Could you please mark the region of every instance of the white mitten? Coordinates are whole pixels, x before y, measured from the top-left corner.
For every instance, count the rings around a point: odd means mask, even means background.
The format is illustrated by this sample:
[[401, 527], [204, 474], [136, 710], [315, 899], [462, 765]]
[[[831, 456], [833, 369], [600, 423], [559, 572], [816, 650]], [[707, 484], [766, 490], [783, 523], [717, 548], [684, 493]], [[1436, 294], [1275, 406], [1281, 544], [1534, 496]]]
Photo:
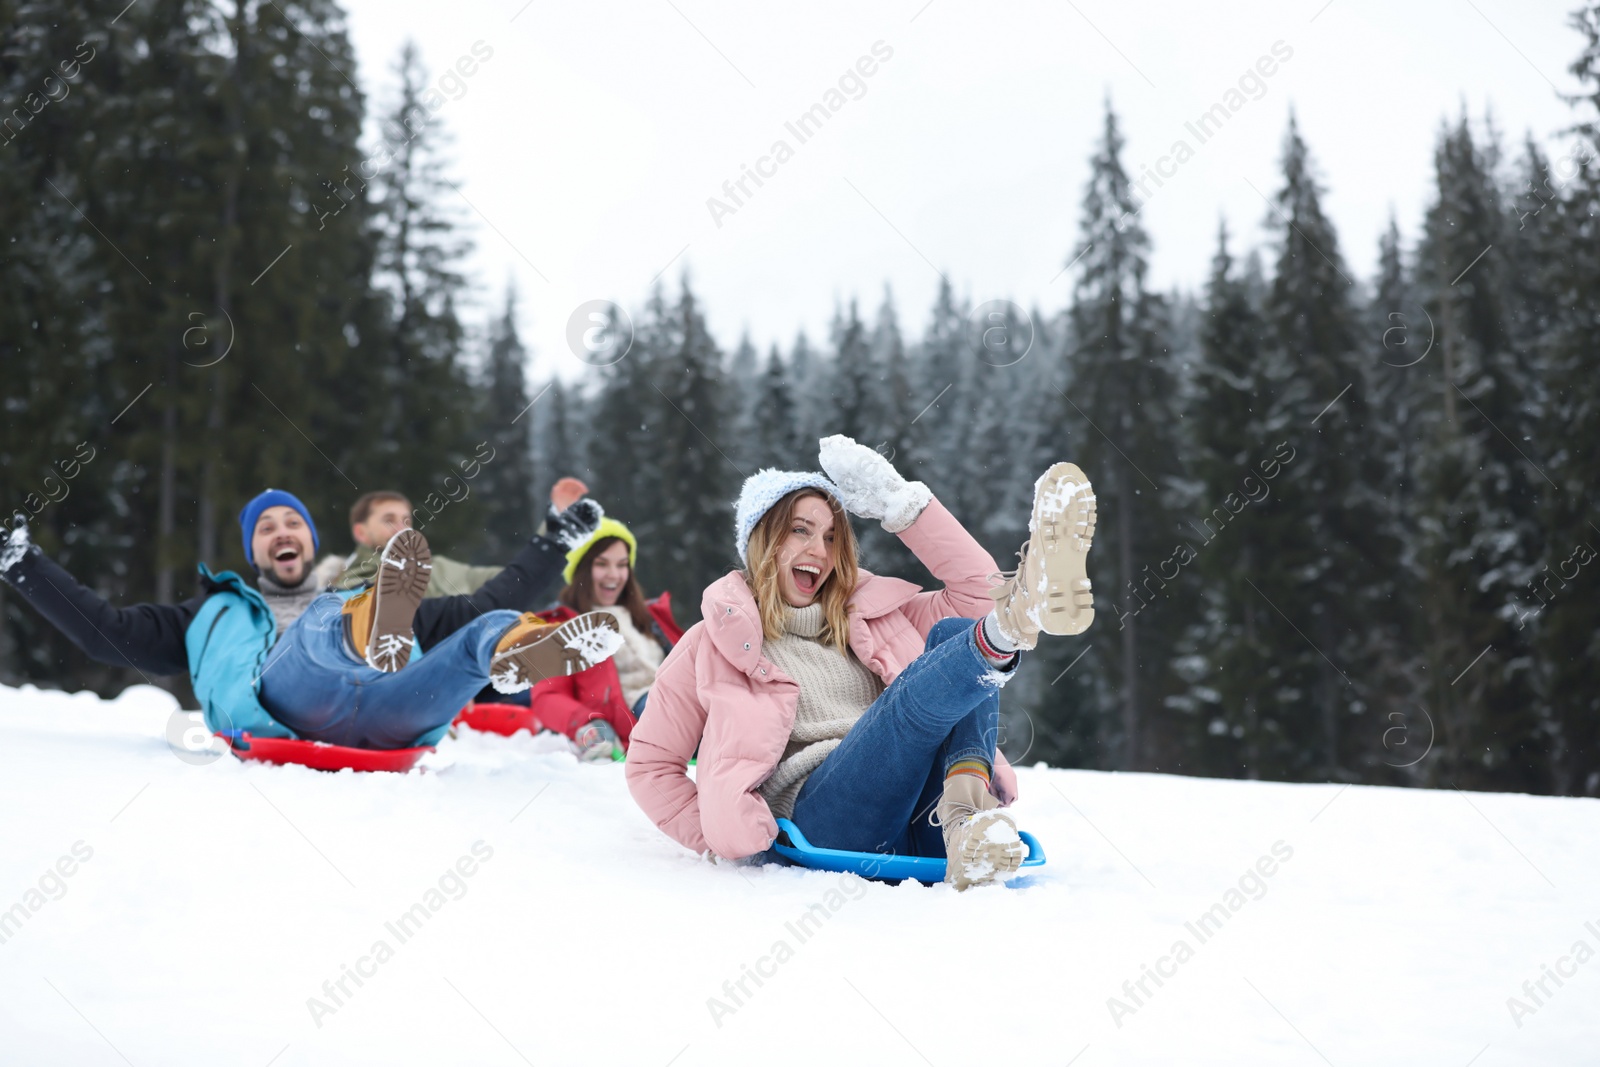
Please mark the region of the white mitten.
[[834, 435], [820, 440], [819, 462], [840, 491], [841, 503], [848, 511], [864, 518], [881, 520], [884, 530], [898, 534], [914, 522], [932, 498], [931, 492], [923, 482], [908, 482], [896, 471], [885, 457], [844, 435]]

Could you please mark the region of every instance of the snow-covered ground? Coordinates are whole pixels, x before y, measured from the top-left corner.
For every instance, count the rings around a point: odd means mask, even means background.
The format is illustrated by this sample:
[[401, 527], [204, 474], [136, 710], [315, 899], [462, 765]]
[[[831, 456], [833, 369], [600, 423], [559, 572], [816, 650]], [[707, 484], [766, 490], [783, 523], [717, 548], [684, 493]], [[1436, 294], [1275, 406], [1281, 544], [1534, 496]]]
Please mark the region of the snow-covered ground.
[[176, 705], [166, 693], [141, 686], [116, 699], [0, 688], [0, 1063], [13, 1064], [629, 1064], [1035, 1064], [1538, 1065], [1600, 1062], [1600, 801], [1023, 769], [1017, 815], [1048, 849], [1049, 865], [1021, 883], [958, 895], [946, 887], [884, 886], [830, 874], [707, 863], [656, 832], [629, 799], [620, 766], [580, 766], [555, 739], [474, 735], [444, 743], [420, 774], [369, 776], [176, 757], [165, 739]]

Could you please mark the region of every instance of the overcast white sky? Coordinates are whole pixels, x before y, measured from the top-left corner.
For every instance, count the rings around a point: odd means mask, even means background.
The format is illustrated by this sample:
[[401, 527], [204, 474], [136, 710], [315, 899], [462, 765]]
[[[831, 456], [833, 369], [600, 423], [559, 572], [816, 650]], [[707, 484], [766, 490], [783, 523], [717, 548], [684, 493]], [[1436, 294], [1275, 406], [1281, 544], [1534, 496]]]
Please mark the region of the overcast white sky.
[[[1433, 147], [1442, 117], [1490, 109], [1514, 150], [1527, 130], [1550, 148], [1574, 114], [1556, 95], [1577, 88], [1566, 68], [1579, 50], [1564, 0], [1181, 0], [966, 3], [950, 0], [762, 5], [704, 0], [460, 0], [345, 0], [363, 85], [381, 107], [393, 93], [392, 61], [405, 37], [416, 38], [436, 78], [481, 41], [493, 54], [456, 86], [438, 116], [454, 138], [452, 157], [476, 240], [474, 325], [496, 306], [509, 276], [523, 295], [521, 324], [538, 376], [584, 370], [563, 339], [568, 316], [584, 300], [611, 299], [637, 310], [658, 273], [674, 286], [686, 266], [724, 347], [747, 328], [762, 349], [775, 340], [787, 348], [798, 327], [822, 340], [836, 300], [858, 296], [867, 315], [890, 284], [908, 334], [920, 335], [942, 271], [974, 302], [1005, 297], [1054, 314], [1068, 300], [1079, 202], [1108, 92], [1124, 125], [1126, 166], [1136, 175], [1183, 138], [1196, 150], [1145, 206], [1156, 285], [1194, 287], [1205, 277], [1220, 215], [1246, 244], [1260, 240], [1281, 143], [1291, 105], [1311, 146], [1348, 261], [1368, 278], [1391, 207], [1410, 245], [1429, 197]], [[1293, 54], [1206, 144], [1185, 130], [1280, 40]], [[817, 103], [880, 40], [893, 53], [819, 131], [803, 143], [783, 126]], [[706, 204], [782, 138], [794, 152], [719, 228]]]

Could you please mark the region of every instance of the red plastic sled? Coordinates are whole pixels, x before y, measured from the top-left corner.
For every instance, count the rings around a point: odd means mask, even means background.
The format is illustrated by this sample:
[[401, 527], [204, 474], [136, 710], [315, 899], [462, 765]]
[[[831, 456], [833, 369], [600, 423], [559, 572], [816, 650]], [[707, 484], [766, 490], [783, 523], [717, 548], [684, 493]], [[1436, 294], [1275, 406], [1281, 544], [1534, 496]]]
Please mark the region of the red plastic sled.
[[503, 703], [476, 703], [465, 706], [455, 719], [453, 723], [466, 725], [475, 730], [511, 736], [520, 730], [525, 729], [536, 735], [545, 728], [541, 720], [537, 718], [529, 707]]
[[279, 764], [296, 764], [319, 770], [332, 771], [347, 769], [366, 772], [378, 771], [404, 773], [412, 769], [423, 755], [434, 750], [432, 746], [390, 750], [359, 749], [306, 740], [275, 738], [257, 738], [246, 732], [237, 738], [226, 734], [217, 734], [228, 743], [233, 754], [242, 760], [251, 760]]

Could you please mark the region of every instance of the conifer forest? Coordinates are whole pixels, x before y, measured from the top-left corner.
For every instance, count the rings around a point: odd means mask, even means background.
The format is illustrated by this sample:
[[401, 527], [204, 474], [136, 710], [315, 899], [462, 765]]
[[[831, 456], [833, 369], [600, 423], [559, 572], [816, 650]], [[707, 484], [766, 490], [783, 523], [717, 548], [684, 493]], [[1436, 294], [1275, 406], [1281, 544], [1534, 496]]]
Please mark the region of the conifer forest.
[[[848, 433], [925, 482], [1005, 568], [1014, 565], [1038, 471], [1069, 458], [1094, 477], [1100, 517], [1091, 569], [1099, 625], [1040, 649], [1005, 693], [1003, 750], [1016, 763], [1207, 776], [1600, 796], [1600, 390], [1600, 5], [1576, 10], [1571, 152], [1561, 159], [1508, 137], [1476, 106], [1439, 117], [1429, 204], [1420, 230], [1392, 225], [1376, 247], [1355, 246], [1332, 225], [1315, 135], [1292, 117], [1281, 130], [1278, 171], [1260, 210], [1270, 239], [1251, 245], [1220, 223], [1202, 286], [1159, 291], [1150, 280], [1149, 176], [1130, 161], [1115, 99], [1101, 101], [1086, 183], [1062, 181], [1078, 221], [1059, 235], [1060, 302], [1046, 307], [964, 299], [956, 263], [931, 307], [901, 306], [889, 289], [841, 295], [827, 333], [771, 347], [711, 332], [692, 269], [665, 273], [650, 289], [613, 293], [594, 330], [601, 343], [582, 375], [543, 373], [518, 328], [516, 289], [496, 285], [488, 317], [463, 312], [469, 231], [453, 191], [448, 119], [431, 116], [431, 78], [415, 48], [391, 58], [397, 92], [369, 98], [349, 77], [357, 62], [335, 0], [145, 0], [111, 23], [98, 4], [0, 1], [0, 503], [27, 518], [35, 543], [113, 602], [176, 601], [194, 592], [195, 562], [240, 567], [236, 511], [265, 485], [294, 489], [319, 518], [323, 554], [351, 551], [343, 517], [362, 490], [402, 488], [430, 542], [462, 561], [499, 562], [537, 530], [552, 483], [573, 473], [638, 536], [643, 587], [671, 591], [680, 622], [697, 620], [702, 588], [734, 567], [731, 506], [745, 477], [763, 467], [814, 468], [818, 437]], [[0, 585], [0, 683], [117, 693], [138, 674], [93, 663]], [[928, 583], [926, 571], [877, 523], [857, 522], [865, 568]]]

